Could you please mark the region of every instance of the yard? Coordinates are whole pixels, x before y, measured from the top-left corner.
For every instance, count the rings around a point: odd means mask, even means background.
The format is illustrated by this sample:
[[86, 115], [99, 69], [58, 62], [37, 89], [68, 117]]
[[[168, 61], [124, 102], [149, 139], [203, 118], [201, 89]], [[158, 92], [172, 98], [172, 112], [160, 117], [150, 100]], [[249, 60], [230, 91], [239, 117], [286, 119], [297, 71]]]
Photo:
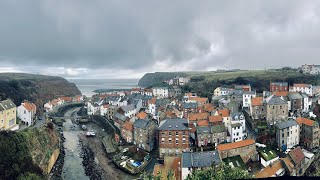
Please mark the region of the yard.
[[259, 151], [260, 156], [261, 156], [267, 161], [269, 161], [277, 157], [278, 157], [278, 155], [274, 150], [266, 148], [262, 149]]

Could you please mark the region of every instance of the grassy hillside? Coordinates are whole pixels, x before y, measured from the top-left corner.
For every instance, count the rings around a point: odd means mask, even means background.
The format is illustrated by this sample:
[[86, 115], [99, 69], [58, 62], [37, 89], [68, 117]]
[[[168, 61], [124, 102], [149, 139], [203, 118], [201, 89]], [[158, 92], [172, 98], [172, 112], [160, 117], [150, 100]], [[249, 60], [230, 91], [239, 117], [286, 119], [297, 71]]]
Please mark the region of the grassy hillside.
[[193, 72], [176, 72], [172, 73], [168, 72], [164, 73], [149, 73], [144, 76], [139, 82], [147, 82], [148, 86], [159, 83], [160, 81], [167, 80], [180, 74], [191, 78], [191, 82], [187, 86], [183, 87], [183, 90], [188, 91], [192, 91], [196, 92], [202, 96], [210, 97], [216, 87], [222, 86], [224, 85], [231, 86], [235, 84], [251, 84], [251, 86], [259, 92], [269, 89], [269, 85], [271, 81], [287, 82], [291, 85], [294, 83], [309, 83], [315, 85], [320, 85], [320, 75], [313, 75], [303, 74], [293, 69], [288, 68], [284, 69], [260, 70], [248, 70], [226, 71], [215, 71]]
[[29, 74], [19, 73], [0, 73], [0, 100], [11, 98], [17, 106], [24, 100], [28, 100], [32, 102], [35, 102], [38, 107], [42, 108], [44, 103], [48, 102], [48, 101], [61, 96], [73, 96], [81, 94], [81, 93], [75, 84], [69, 82], [61, 77], [49, 76]]
[[286, 70], [278, 69], [276, 70], [259, 70], [247, 71], [225, 72], [215, 72], [195, 73], [191, 75], [191, 79], [197, 76], [201, 76], [204, 78], [199, 81], [192, 81], [188, 86], [184, 87], [184, 91], [194, 91], [200, 94], [200, 95], [209, 97], [212, 95], [213, 91], [216, 87], [223, 86], [223, 85], [232, 86], [235, 84], [250, 84], [253, 88], [257, 90], [257, 92], [261, 92], [265, 90], [269, 90], [270, 81], [288, 82], [290, 86], [294, 83], [309, 83], [315, 85], [320, 85], [320, 75], [311, 75], [299, 73], [294, 70]]
[[55, 130], [48, 127], [44, 127], [40, 129], [34, 128], [28, 129], [18, 132], [4, 131], [0, 132], [0, 167], [1, 171], [0, 175], [0, 179], [17, 179], [19, 176], [19, 179], [23, 179], [27, 176], [33, 175], [37, 177], [41, 176], [46, 175], [50, 166], [53, 153], [59, 151], [59, 145], [58, 136]]

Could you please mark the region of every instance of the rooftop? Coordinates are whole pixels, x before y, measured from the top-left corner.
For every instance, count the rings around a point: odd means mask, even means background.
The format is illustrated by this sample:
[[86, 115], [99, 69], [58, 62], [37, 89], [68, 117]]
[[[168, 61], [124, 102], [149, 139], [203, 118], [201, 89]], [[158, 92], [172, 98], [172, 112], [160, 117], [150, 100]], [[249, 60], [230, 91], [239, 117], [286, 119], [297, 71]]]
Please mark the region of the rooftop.
[[267, 148], [260, 150], [259, 153], [262, 158], [266, 161], [269, 161], [278, 157], [277, 153], [273, 150], [271, 149], [265, 149]]
[[256, 98], [252, 98], [251, 101], [252, 106], [262, 106], [263, 104], [263, 97], [254, 97]]
[[235, 124], [231, 124], [232, 129], [233, 128], [242, 126], [241, 123], [233, 123]]
[[183, 118], [176, 118], [174, 119], [167, 119], [161, 122], [159, 126], [159, 130], [189, 130], [188, 125], [188, 120]]
[[217, 165], [220, 163], [220, 159], [219, 154], [217, 151], [209, 151], [205, 152], [183, 152], [182, 155], [182, 167], [196, 167], [194, 168], [201, 167], [209, 167], [213, 165]]
[[211, 126], [211, 132], [213, 133], [217, 133], [226, 132], [225, 126], [223, 125], [214, 125], [216, 126]]
[[219, 144], [217, 147], [217, 148], [219, 151], [223, 151], [227, 150], [234, 149], [242, 147], [251, 145], [255, 145], [255, 140], [251, 139], [248, 139], [244, 140], [236, 142], [223, 144]]
[[275, 161], [271, 166], [268, 166], [264, 168], [259, 172], [255, 174], [255, 178], [266, 178], [275, 176], [277, 172], [281, 172], [285, 170], [283, 166], [282, 165], [281, 160], [279, 160]]
[[136, 120], [135, 121], [133, 125], [135, 128], [146, 129], [147, 129], [150, 122], [151, 121], [147, 120], [138, 119]]
[[198, 135], [199, 134], [206, 133], [210, 133], [210, 128], [207, 126], [199, 126], [197, 127], [196, 127]]
[[306, 118], [298, 117], [297, 117], [296, 120], [299, 125], [304, 124], [308, 126], [314, 126], [316, 122], [317, 124], [317, 122]]
[[289, 119], [291, 120], [283, 121], [276, 123], [276, 127], [278, 127], [278, 129], [283, 129], [294, 126], [298, 125], [298, 124], [295, 120]]
[[299, 164], [305, 157], [305, 156], [301, 148], [302, 147], [298, 147], [293, 150], [289, 152], [289, 155], [292, 160], [295, 164]]
[[272, 95], [266, 99], [268, 105], [283, 105], [288, 103], [286, 102], [279, 97], [274, 95]]

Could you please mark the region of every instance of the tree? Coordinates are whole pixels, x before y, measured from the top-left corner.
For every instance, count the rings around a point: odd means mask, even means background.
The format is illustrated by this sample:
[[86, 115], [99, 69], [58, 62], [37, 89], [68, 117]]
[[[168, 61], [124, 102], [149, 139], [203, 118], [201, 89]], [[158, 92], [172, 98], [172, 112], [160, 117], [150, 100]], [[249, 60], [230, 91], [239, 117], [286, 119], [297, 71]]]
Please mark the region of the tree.
[[248, 179], [252, 178], [247, 172], [242, 170], [238, 168], [231, 168], [231, 166], [226, 164], [222, 163], [219, 168], [216, 168], [213, 166], [207, 169], [203, 170], [195, 170], [192, 174], [187, 177], [187, 180], [194, 180], [211, 179], [222, 180], [229, 179]]

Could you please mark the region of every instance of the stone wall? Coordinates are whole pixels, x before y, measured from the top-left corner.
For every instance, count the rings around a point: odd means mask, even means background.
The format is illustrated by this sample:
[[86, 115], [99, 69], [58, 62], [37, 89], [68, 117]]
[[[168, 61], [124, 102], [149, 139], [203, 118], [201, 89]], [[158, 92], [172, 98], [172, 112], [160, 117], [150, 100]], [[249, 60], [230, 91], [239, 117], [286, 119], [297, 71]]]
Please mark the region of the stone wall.
[[55, 149], [52, 154], [50, 159], [49, 159], [47, 172], [45, 173], [49, 174], [51, 171], [54, 165], [57, 160], [60, 153], [60, 149]]
[[250, 158], [254, 161], [258, 161], [258, 154], [256, 150], [256, 146], [255, 144], [251, 144], [251, 145], [246, 146], [233, 149], [226, 150], [222, 151], [219, 151], [219, 153], [222, 159], [235, 156], [240, 155], [244, 162], [246, 163], [248, 162]]

